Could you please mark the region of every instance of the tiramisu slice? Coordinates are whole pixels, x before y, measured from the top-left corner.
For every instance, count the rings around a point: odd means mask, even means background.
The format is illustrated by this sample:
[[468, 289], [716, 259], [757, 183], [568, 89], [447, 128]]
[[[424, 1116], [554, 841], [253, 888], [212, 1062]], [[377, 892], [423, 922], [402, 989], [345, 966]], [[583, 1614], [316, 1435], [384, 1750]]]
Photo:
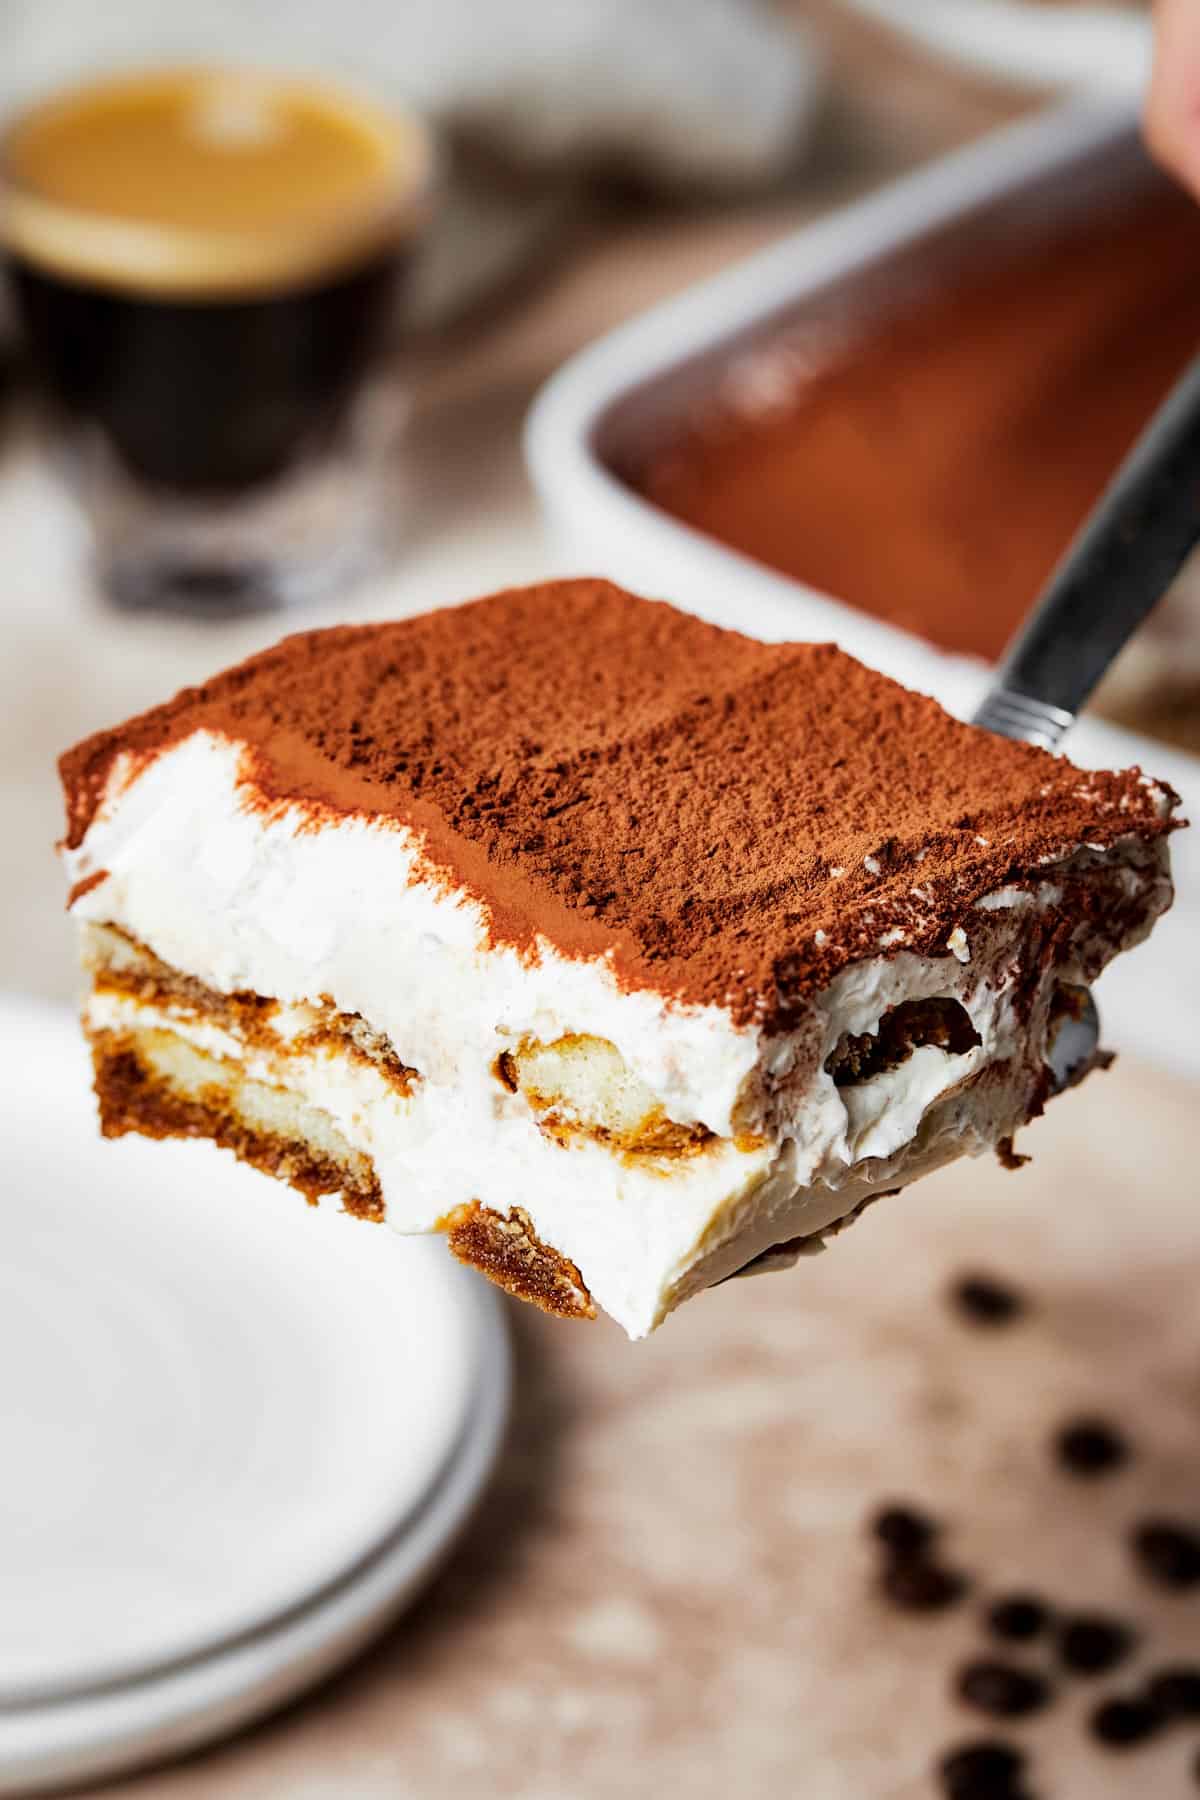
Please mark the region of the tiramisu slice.
[[445, 1231], [453, 1250], [511, 1290], [567, 1316], [603, 1308], [639, 1337], [684, 1299], [778, 1245], [814, 1246], [871, 1200], [962, 1154], [1000, 1147], [1041, 1108], [1050, 1086], [1044, 1058], [1058, 1018], [1115, 953], [1139, 941], [1170, 901], [1166, 840], [1174, 796], [1137, 772], [1084, 774], [1064, 760], [982, 734], [827, 645], [766, 645], [595, 581], [563, 581], [398, 623], [304, 633], [66, 754], [67, 864], [92, 987], [86, 1005], [104, 1132], [207, 1136], [300, 1189], [407, 1232]]

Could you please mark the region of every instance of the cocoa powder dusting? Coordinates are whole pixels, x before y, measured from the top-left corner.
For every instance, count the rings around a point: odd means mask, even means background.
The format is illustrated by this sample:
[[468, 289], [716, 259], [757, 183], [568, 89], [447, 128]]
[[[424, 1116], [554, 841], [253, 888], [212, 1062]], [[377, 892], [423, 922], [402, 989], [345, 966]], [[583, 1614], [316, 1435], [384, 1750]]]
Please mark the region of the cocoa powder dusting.
[[109, 871], [102, 869], [98, 869], [73, 884], [68, 894], [66, 905], [66, 910], [70, 910], [76, 902], [109, 878]]
[[623, 983], [729, 1007], [737, 1020], [787, 1026], [808, 994], [850, 961], [888, 949], [946, 954], [946, 934], [978, 897], [1011, 882], [1041, 879], [1038, 862], [1132, 833], [1152, 838], [1171, 828], [1138, 772], [1083, 774], [1063, 759], [977, 731], [827, 644], [764, 644], [592, 579], [523, 588], [402, 622], [302, 633], [63, 756], [70, 845], [81, 842], [120, 751], [136, 765], [201, 727], [242, 743], [245, 802], [270, 812], [298, 802], [315, 827], [333, 816], [368, 815], [384, 830], [403, 823], [420, 834], [429, 875], [480, 900], [493, 938], [535, 955], [539, 935], [568, 955], [609, 955]]

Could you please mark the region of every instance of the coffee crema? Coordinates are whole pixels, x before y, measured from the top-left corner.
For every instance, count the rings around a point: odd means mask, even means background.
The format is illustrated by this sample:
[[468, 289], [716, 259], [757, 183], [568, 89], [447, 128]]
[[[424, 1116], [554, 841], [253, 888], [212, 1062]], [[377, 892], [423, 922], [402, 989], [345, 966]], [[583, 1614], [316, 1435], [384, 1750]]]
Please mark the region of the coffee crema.
[[418, 229], [428, 206], [431, 169], [430, 141], [422, 125], [329, 85], [259, 72], [204, 67], [176, 69], [96, 82], [49, 99], [22, 114], [0, 143], [0, 220], [9, 253], [51, 276], [148, 298], [244, 297], [311, 283], [372, 259]]

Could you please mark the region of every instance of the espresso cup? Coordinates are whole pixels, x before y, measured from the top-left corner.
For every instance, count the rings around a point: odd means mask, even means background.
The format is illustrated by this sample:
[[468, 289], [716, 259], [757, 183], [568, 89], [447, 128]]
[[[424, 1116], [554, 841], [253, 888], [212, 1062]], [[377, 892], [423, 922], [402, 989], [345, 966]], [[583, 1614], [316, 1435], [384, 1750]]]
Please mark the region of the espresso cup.
[[395, 378], [381, 379], [405, 275], [430, 206], [432, 150], [423, 124], [324, 83], [258, 72], [204, 67], [166, 70], [95, 82], [44, 101], [15, 119], [0, 142], [0, 225], [17, 313], [72, 484], [91, 524], [98, 577], [120, 604], [228, 612], [305, 600], [352, 578], [377, 558], [394, 520], [393, 456], [399, 396]]

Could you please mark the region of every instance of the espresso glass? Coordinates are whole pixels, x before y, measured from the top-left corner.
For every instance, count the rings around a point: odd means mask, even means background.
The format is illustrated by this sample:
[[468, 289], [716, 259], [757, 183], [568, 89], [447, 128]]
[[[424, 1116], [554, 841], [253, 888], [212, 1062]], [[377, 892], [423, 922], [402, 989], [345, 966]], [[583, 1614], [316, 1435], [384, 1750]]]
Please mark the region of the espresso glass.
[[384, 549], [396, 516], [393, 454], [404, 400], [389, 359], [404, 277], [429, 205], [430, 149], [424, 128], [326, 86], [259, 74], [205, 69], [162, 72], [95, 84], [34, 107], [11, 126], [0, 149], [0, 212], [17, 312], [55, 432], [61, 462], [91, 524], [97, 573], [107, 592], [122, 605], [230, 612], [305, 600], [361, 574]]

